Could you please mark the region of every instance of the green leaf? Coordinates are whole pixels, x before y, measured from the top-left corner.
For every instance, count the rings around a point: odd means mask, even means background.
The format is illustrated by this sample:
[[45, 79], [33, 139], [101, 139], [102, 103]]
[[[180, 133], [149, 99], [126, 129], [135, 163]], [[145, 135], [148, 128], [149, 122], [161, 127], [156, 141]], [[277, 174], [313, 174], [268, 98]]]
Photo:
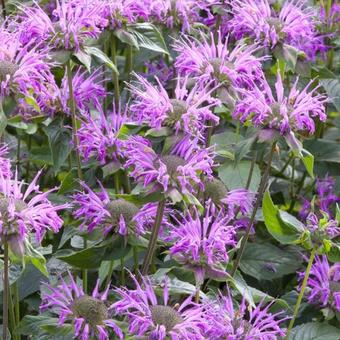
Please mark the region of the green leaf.
[[315, 162], [321, 162], [340, 163], [340, 143], [338, 142], [325, 139], [320, 139], [314, 140], [305, 140], [304, 145], [305, 149], [309, 151], [313, 156], [314, 154]]
[[314, 322], [308, 322], [310, 323], [303, 324], [293, 328], [288, 340], [339, 340], [340, 333], [340, 329], [330, 325], [326, 323]]
[[50, 150], [52, 157], [53, 164], [55, 173], [57, 173], [62, 165], [64, 164], [68, 156], [72, 149], [71, 140], [71, 132], [63, 126], [63, 122], [59, 117], [53, 121], [47, 126], [42, 128], [44, 131], [48, 138]]
[[91, 72], [91, 55], [81, 50], [77, 51], [79, 52], [74, 53], [74, 56], [78, 59], [80, 63], [84, 65], [88, 71], [89, 72]]
[[113, 33], [120, 41], [136, 48], [139, 49], [138, 41], [137, 40], [132, 33], [129, 32], [123, 28], [118, 28], [120, 29], [115, 29]]
[[338, 112], [340, 112], [340, 95], [339, 97], [340, 89], [340, 79], [322, 79], [318, 81], [324, 88], [325, 89], [328, 96], [334, 105]]
[[61, 185], [58, 191], [58, 194], [62, 195], [75, 189], [79, 187], [79, 185], [77, 171], [76, 169], [71, 169], [62, 180], [61, 183]]
[[44, 256], [35, 248], [27, 241], [25, 243], [25, 255], [24, 257], [25, 263], [31, 263], [43, 274], [48, 278], [48, 274], [46, 266], [46, 260]]
[[35, 111], [40, 112], [40, 108], [38, 104], [33, 96], [26, 96], [24, 99], [27, 104], [33, 107]]
[[104, 52], [97, 48], [93, 46], [84, 46], [84, 49], [85, 53], [95, 56], [97, 58], [107, 66], [111, 68], [118, 76], [119, 74], [118, 70], [116, 66], [109, 58]]
[[241, 160], [247, 155], [251, 148], [256, 138], [254, 135], [253, 137], [252, 137], [245, 139], [237, 144], [235, 150], [235, 163], [237, 163]]
[[119, 162], [115, 161], [111, 161], [111, 162], [107, 164], [101, 168], [103, 172], [103, 178], [105, 178], [111, 175], [116, 173], [116, 172], [120, 170], [121, 166], [121, 164]]
[[307, 171], [311, 178], [314, 178], [314, 157], [311, 153], [304, 149], [301, 150], [302, 154], [302, 158], [301, 159], [303, 163], [304, 164]]
[[134, 36], [138, 43], [138, 46], [155, 52], [162, 53], [169, 55], [169, 53], [163, 37], [157, 27], [150, 23], [138, 23], [132, 24], [127, 25], [129, 32]]
[[[240, 188], [244, 188], [247, 182], [251, 165], [251, 161], [240, 161], [238, 164], [234, 165], [234, 163], [228, 162], [224, 163], [221, 167], [218, 168], [218, 173], [219, 177], [225, 184], [229, 190]], [[255, 164], [251, 181], [249, 189], [256, 192], [260, 183], [261, 179], [261, 175], [260, 170], [257, 164]]]
[[7, 118], [2, 108], [2, 105], [0, 105], [0, 136], [2, 136], [6, 128], [7, 124]]
[[246, 274], [254, 277], [259, 280], [272, 280], [294, 272], [298, 269], [301, 263], [301, 256], [288, 251], [287, 249], [283, 250], [269, 243], [264, 244], [250, 243], [245, 249], [240, 265], [240, 269]]
[[340, 262], [340, 245], [332, 242], [331, 247], [327, 255], [328, 258], [331, 262], [336, 263]]
[[[268, 231], [276, 240], [283, 244], [291, 244], [298, 243], [301, 236], [301, 232], [299, 227], [296, 227], [287, 223], [286, 225], [282, 219], [282, 213], [273, 203], [268, 190], [267, 190], [264, 195], [262, 204], [262, 208], [265, 224]], [[280, 216], [280, 212], [281, 214], [281, 219]], [[287, 219], [287, 216], [284, 217]]]
[[288, 69], [294, 72], [296, 64], [298, 56], [301, 52], [294, 47], [290, 45], [284, 44], [279, 44], [275, 47], [274, 51], [274, 55], [277, 59], [285, 61]]

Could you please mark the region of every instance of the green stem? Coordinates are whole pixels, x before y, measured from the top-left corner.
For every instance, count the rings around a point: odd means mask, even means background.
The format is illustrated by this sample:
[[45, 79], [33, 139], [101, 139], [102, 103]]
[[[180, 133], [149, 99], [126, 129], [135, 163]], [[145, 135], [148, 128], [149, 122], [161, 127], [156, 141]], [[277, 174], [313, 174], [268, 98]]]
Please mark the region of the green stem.
[[12, 294], [12, 290], [10, 284], [9, 285], [9, 304], [8, 308], [9, 312], [9, 318], [11, 329], [11, 333], [13, 340], [16, 340], [17, 336], [13, 334], [16, 327], [16, 320], [14, 308], [15, 308], [13, 301]]
[[279, 177], [280, 175], [283, 176], [284, 172], [287, 168], [292, 159], [295, 157], [293, 153], [289, 156], [289, 158], [288, 159], [280, 171], [278, 175]]
[[120, 192], [120, 183], [119, 181], [120, 177], [118, 172], [117, 172], [113, 175], [114, 177], [114, 184], [115, 194], [119, 194]]
[[[131, 79], [131, 75], [133, 64], [133, 53], [132, 46], [128, 45], [127, 48], [126, 53], [126, 57], [125, 70], [127, 74], [127, 80], [129, 83]], [[129, 96], [129, 91], [128, 94]]]
[[199, 303], [200, 295], [200, 287], [197, 287], [195, 295], [195, 303], [199, 304], [197, 303]]
[[1, 0], [2, 11], [2, 15], [5, 20], [7, 15], [6, 11], [5, 0]]
[[142, 267], [142, 272], [141, 270], [142, 275], [146, 275], [148, 272], [150, 265], [152, 261], [156, 246], [159, 232], [164, 212], [165, 206], [165, 199], [162, 199], [158, 204], [157, 212], [155, 222], [152, 231], [147, 250]]
[[120, 260], [121, 278], [121, 285], [124, 286], [125, 286], [125, 271], [124, 267], [125, 263], [124, 261], [124, 257], [123, 256]]
[[256, 163], [257, 155], [257, 151], [255, 150], [253, 155], [250, 168], [247, 180], [246, 187], [244, 188], [249, 189], [251, 182], [253, 174], [254, 168]]
[[285, 338], [283, 339], [288, 339], [295, 322], [300, 306], [307, 284], [310, 273], [311, 268], [315, 257], [316, 252], [316, 248], [313, 248], [312, 252], [311, 252], [307, 267], [305, 272], [304, 277], [299, 295], [294, 308], [294, 311], [292, 319], [290, 321]]
[[21, 140], [19, 136], [18, 135], [17, 144], [17, 150], [16, 161], [16, 165], [19, 178], [20, 176], [20, 166], [21, 150]]
[[20, 305], [19, 288], [17, 282], [14, 282], [13, 286], [14, 290], [15, 308], [16, 324], [19, 324], [20, 320]]
[[134, 266], [134, 270], [135, 274], [137, 274], [139, 269], [139, 261], [138, 246], [134, 246], [133, 249], [133, 254]]
[[262, 198], [267, 185], [268, 180], [273, 156], [276, 146], [276, 145], [275, 141], [272, 145], [268, 160], [268, 162], [264, 173], [262, 177], [260, 185], [258, 190], [257, 197], [253, 211], [250, 219], [244, 236], [242, 240], [240, 248], [237, 254], [237, 256], [230, 276], [234, 276], [238, 267], [244, 251], [245, 249], [246, 244], [248, 240], [252, 225], [253, 225], [257, 211], [262, 201]]
[[[115, 95], [114, 101], [116, 109], [117, 110], [118, 110], [120, 99], [120, 92], [119, 77], [116, 72], [112, 71], [112, 75], [114, 87], [114, 97]], [[116, 66], [118, 69], [117, 62], [117, 57], [116, 59], [117, 53], [117, 42], [115, 37], [112, 33], [111, 44], [111, 57], [112, 61]]]
[[72, 77], [71, 60], [68, 60], [66, 67], [69, 91], [69, 99], [72, 117], [73, 138], [76, 155], [77, 163], [78, 176], [80, 180], [83, 180], [83, 175], [81, 166], [81, 162], [79, 150], [79, 142], [77, 132], [77, 128], [76, 109], [76, 105], [74, 97], [74, 92], [73, 88]]
[[[83, 268], [82, 273], [83, 289], [85, 293], [86, 294], [88, 290], [88, 270]], [[87, 249], [87, 241], [88, 240], [84, 239], [84, 249]]]
[[27, 156], [28, 158], [26, 164], [26, 170], [25, 179], [26, 183], [28, 183], [29, 177], [30, 163], [29, 159], [31, 148], [32, 141], [32, 137], [30, 134], [28, 137], [27, 147], [28, 151], [28, 156]]
[[295, 193], [291, 201], [288, 211], [290, 213], [292, 212], [295, 206], [296, 201], [300, 192], [303, 187], [304, 182], [307, 175], [307, 172], [304, 172], [302, 177], [298, 185], [297, 191]]
[[4, 234], [3, 239], [4, 254], [3, 281], [3, 320], [2, 324], [3, 328], [3, 340], [7, 340], [8, 321], [9, 299], [9, 260], [8, 247], [7, 236], [5, 235]]
[[105, 287], [106, 287], [110, 284], [112, 275], [113, 273], [114, 264], [114, 260], [110, 261], [110, 263], [108, 273], [106, 280], [106, 282]]

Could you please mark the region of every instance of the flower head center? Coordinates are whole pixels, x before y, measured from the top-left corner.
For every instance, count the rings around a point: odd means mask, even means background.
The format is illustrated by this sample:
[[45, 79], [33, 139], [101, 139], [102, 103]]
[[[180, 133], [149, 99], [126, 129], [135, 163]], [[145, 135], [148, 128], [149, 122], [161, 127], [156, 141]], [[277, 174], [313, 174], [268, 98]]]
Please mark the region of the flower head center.
[[219, 204], [221, 200], [225, 198], [226, 197], [228, 192], [226, 187], [222, 181], [218, 179], [215, 178], [211, 181], [207, 181], [204, 183], [205, 189], [205, 195], [207, 198], [211, 198], [212, 200], [215, 204]]
[[[3, 219], [6, 219], [6, 216], [8, 216], [8, 210], [10, 203], [10, 202], [9, 198], [3, 197], [1, 198], [0, 199], [0, 212]], [[27, 204], [22, 200], [14, 200], [14, 205], [16, 213], [17, 212], [21, 212], [27, 208]]]
[[150, 307], [152, 320], [156, 325], [163, 325], [169, 333], [176, 325], [182, 322], [183, 322], [183, 318], [181, 316], [178, 311], [177, 311], [173, 308], [169, 306], [157, 305], [155, 305]]
[[124, 200], [125, 199], [119, 199], [111, 201], [105, 206], [106, 210], [110, 213], [113, 224], [118, 225], [121, 217], [122, 216], [127, 224], [131, 222], [133, 218], [138, 212], [139, 211], [138, 207], [134, 204]]
[[184, 100], [172, 99], [170, 101], [172, 108], [168, 113], [168, 117], [167, 121], [168, 125], [173, 125], [177, 122], [181, 120], [183, 113], [184, 115], [187, 111], [187, 106]]
[[103, 301], [100, 300], [87, 295], [76, 298], [72, 306], [72, 310], [76, 318], [81, 318], [85, 319], [85, 321], [91, 325], [101, 325], [104, 320], [108, 318], [108, 309], [105, 305]]
[[329, 284], [330, 290], [332, 293], [339, 292], [340, 290], [340, 282], [338, 281], [339, 282], [335, 281], [330, 281]]
[[176, 175], [178, 167], [180, 166], [184, 166], [185, 164], [185, 160], [182, 158], [178, 156], [174, 155], [166, 155], [160, 157], [161, 162], [164, 163], [167, 168], [167, 170], [168, 174], [172, 177]]
[[224, 73], [226, 72], [222, 72], [222, 68], [224, 68], [224, 71], [227, 70], [233, 70], [234, 66], [232, 63], [221, 59], [222, 58], [213, 58], [209, 60], [209, 63], [213, 70], [213, 75], [218, 81], [223, 82], [228, 82], [229, 78], [228, 74]]
[[6, 76], [13, 76], [15, 73], [19, 68], [19, 66], [9, 61], [3, 60], [4, 61], [0, 61], [0, 81], [2, 81], [6, 79]]

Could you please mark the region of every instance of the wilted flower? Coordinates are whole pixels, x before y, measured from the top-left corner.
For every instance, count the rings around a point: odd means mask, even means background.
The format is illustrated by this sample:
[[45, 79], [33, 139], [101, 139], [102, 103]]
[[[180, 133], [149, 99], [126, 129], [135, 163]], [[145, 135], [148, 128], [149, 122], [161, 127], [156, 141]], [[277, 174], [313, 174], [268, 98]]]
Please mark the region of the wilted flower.
[[73, 200], [78, 209], [74, 212], [74, 216], [82, 221], [80, 228], [87, 228], [87, 232], [92, 232], [97, 227], [103, 228], [103, 232], [104, 236], [113, 231], [124, 236], [128, 234], [128, 230], [132, 229], [139, 234], [142, 230], [141, 222], [137, 217], [139, 209], [136, 205], [123, 199], [111, 199], [108, 193], [100, 183], [101, 192], [96, 193], [84, 183], [82, 183], [84, 190], [83, 192], [79, 192], [73, 196]]
[[302, 0], [291, 0], [285, 1], [279, 13], [272, 10], [268, 0], [236, 0], [231, 2], [233, 16], [228, 24], [230, 30], [237, 40], [246, 36], [254, 38], [256, 42], [263, 42], [264, 45], [273, 48], [279, 43], [285, 43], [293, 46], [304, 52], [312, 58], [315, 54], [315, 46], [322, 45], [322, 40], [317, 36], [316, 21], [316, 13], [314, 9], [307, 5], [306, 1]]
[[[99, 70], [93, 72], [92, 74], [88, 75], [88, 72], [82, 68], [79, 68], [72, 78], [72, 83], [74, 94], [74, 99], [78, 110], [83, 113], [89, 112], [92, 107], [100, 111], [102, 107], [100, 99], [106, 97], [106, 91], [104, 85], [105, 80], [101, 71]], [[67, 74], [65, 74], [62, 83], [60, 91], [60, 98], [62, 109], [65, 113], [70, 113], [69, 94], [69, 87], [68, 83]]]
[[63, 278], [57, 288], [45, 283], [44, 285], [47, 290], [42, 292], [42, 303], [39, 308], [43, 311], [47, 309], [58, 315], [59, 319], [58, 326], [64, 325], [67, 321], [71, 321], [74, 326], [74, 336], [83, 340], [94, 339], [107, 340], [111, 339], [110, 333], [111, 329], [119, 339], [123, 339], [123, 334], [121, 330], [110, 317], [111, 309], [108, 305], [107, 297], [109, 289], [109, 285], [102, 294], [99, 291], [99, 279], [91, 295], [85, 294], [82, 288], [77, 285], [72, 275], [68, 273], [69, 281], [67, 283]]
[[112, 112], [108, 112], [106, 117], [102, 112], [97, 118], [92, 118], [90, 114], [85, 116], [84, 116], [81, 127], [78, 130], [79, 146], [79, 150], [85, 160], [87, 160], [91, 157], [95, 157], [102, 165], [111, 160], [118, 162], [119, 158], [123, 157], [123, 149], [124, 141], [119, 138], [119, 133], [122, 126], [128, 121], [127, 108], [123, 110], [119, 108], [114, 107]]
[[108, 24], [108, 22], [103, 16], [105, 6], [104, 2], [97, 0], [86, 1], [82, 0], [56, 0], [56, 7], [53, 13], [53, 19], [50, 19], [48, 15], [36, 4], [34, 7], [24, 6], [22, 8], [20, 28], [21, 32], [21, 41], [25, 43], [34, 39], [38, 41], [44, 41], [51, 46], [58, 49], [74, 50], [78, 52], [86, 40], [90, 38], [96, 39]]
[[125, 154], [126, 159], [125, 168], [131, 168], [130, 175], [146, 187], [151, 184], [153, 190], [159, 189], [166, 191], [170, 188], [177, 187], [183, 192], [194, 190], [194, 186], [198, 186], [204, 188], [200, 175], [203, 173], [208, 179], [212, 178], [212, 173], [214, 152], [210, 149], [201, 149], [198, 144], [197, 140], [191, 140], [188, 136], [172, 148], [168, 154], [159, 155], [152, 149], [151, 144], [148, 140], [140, 136], [135, 136], [127, 140]]
[[192, 212], [187, 212], [169, 231], [169, 236], [165, 239], [173, 244], [169, 248], [169, 255], [176, 259], [179, 263], [183, 264], [188, 268], [194, 271], [197, 285], [202, 284], [206, 276], [222, 278], [228, 276], [221, 265], [226, 265], [229, 259], [228, 252], [228, 247], [232, 247], [236, 245], [236, 228], [231, 223], [231, 217], [222, 210], [216, 211], [216, 208], [208, 201], [206, 205], [206, 211], [204, 217], [200, 215], [195, 207]]
[[131, 110], [140, 124], [144, 123], [153, 128], [159, 129], [163, 126], [168, 126], [173, 127], [177, 132], [181, 130], [189, 134], [197, 135], [201, 135], [208, 121], [218, 124], [219, 118], [211, 112], [214, 107], [220, 105], [220, 101], [211, 96], [212, 90], [207, 87], [202, 88], [197, 84], [189, 91], [187, 90], [188, 82], [188, 77], [183, 79], [179, 78], [175, 89], [175, 96], [171, 99], [159, 80], [156, 78], [158, 86], [154, 86], [147, 80], [139, 75], [135, 75], [138, 81], [136, 85], [130, 85], [130, 89], [135, 97], [135, 100], [131, 106]]
[[227, 295], [220, 294], [215, 301], [206, 301], [206, 310], [207, 308], [206, 319], [210, 327], [206, 333], [208, 338], [213, 340], [224, 339], [251, 340], [255, 339], [260, 340], [274, 340], [285, 335], [285, 330], [280, 327], [280, 325], [285, 319], [281, 319], [276, 318], [282, 313], [270, 313], [269, 310], [272, 304], [265, 306], [263, 301], [253, 308], [247, 304], [244, 298], [240, 304], [236, 306], [229, 291]]
[[169, 303], [169, 294], [167, 282], [167, 278], [164, 279], [164, 285], [162, 285], [163, 295], [163, 301], [160, 302], [156, 295], [155, 290], [149, 278], [143, 277], [141, 285], [134, 276], [131, 276], [136, 286], [136, 290], [129, 290], [125, 287], [115, 289], [115, 292], [120, 296], [120, 300], [111, 306], [119, 315], [127, 316], [129, 324], [129, 334], [139, 337], [145, 336], [149, 339], [165, 340], [168, 336], [171, 340], [176, 340], [180, 339], [187, 340], [204, 340], [203, 334], [206, 327], [201, 306], [192, 302], [192, 298], [190, 295], [183, 303], [172, 306]]
[[0, 51], [0, 95], [2, 99], [6, 96], [12, 95], [17, 99], [18, 103], [19, 111], [26, 116], [30, 116], [32, 111], [44, 111], [53, 112], [58, 90], [54, 77], [50, 70], [52, 64], [49, 58], [49, 49], [39, 49], [31, 44], [27, 44], [24, 46], [18, 41], [18, 33], [8, 32], [2, 27], [0, 30], [0, 38], [2, 47]]
[[228, 49], [228, 41], [222, 42], [221, 35], [218, 31], [218, 40], [215, 44], [213, 32], [210, 34], [210, 43], [201, 32], [200, 40], [190, 37], [184, 36], [174, 44], [174, 48], [179, 54], [176, 59], [175, 64], [175, 68], [179, 70], [180, 74], [189, 75], [196, 78], [203, 84], [211, 83], [211, 79], [215, 79], [215, 84], [222, 84], [240, 87], [244, 86], [248, 87], [252, 87], [254, 82], [263, 78], [261, 62], [267, 59], [267, 57], [258, 57], [254, 56], [255, 52], [260, 48], [255, 45], [247, 45], [243, 42], [237, 43], [234, 49], [230, 51]]
[[23, 194], [22, 189], [25, 185], [24, 181], [18, 181], [16, 172], [14, 179], [6, 178], [0, 171], [0, 234], [2, 239], [5, 234], [13, 252], [19, 256], [23, 255], [25, 243], [28, 237], [29, 233], [34, 233], [37, 242], [40, 242], [47, 229], [58, 233], [64, 221], [57, 214], [58, 211], [69, 207], [69, 204], [59, 205], [54, 205], [48, 200], [48, 196], [54, 189], [44, 192], [39, 191], [39, 186], [37, 182], [41, 172], [40, 170]]
[[[308, 302], [313, 304], [317, 304], [323, 307], [327, 307], [328, 306], [335, 309], [336, 311], [340, 312], [340, 264], [336, 263], [330, 266], [326, 256], [325, 255], [321, 256], [316, 256], [315, 261], [311, 268], [310, 275], [307, 282], [307, 294]], [[300, 281], [302, 281], [305, 275], [304, 271], [303, 273], [299, 273], [300, 277]]]
[[242, 123], [247, 121], [252, 122], [255, 126], [265, 128], [272, 128], [278, 130], [282, 134], [288, 134], [292, 131], [306, 131], [313, 135], [315, 129], [315, 125], [313, 117], [318, 117], [321, 121], [325, 121], [327, 117], [324, 104], [327, 102], [327, 96], [317, 93], [318, 86], [314, 88], [309, 92], [308, 91], [313, 82], [312, 80], [308, 84], [302, 91], [297, 88], [298, 82], [298, 78], [294, 83], [288, 95], [284, 95], [284, 87], [280, 73], [278, 71], [277, 76], [277, 80], [275, 84], [275, 93], [273, 93], [268, 83], [265, 79], [260, 87], [255, 85], [252, 90], [239, 89], [241, 98], [237, 103], [232, 117], [240, 119]]

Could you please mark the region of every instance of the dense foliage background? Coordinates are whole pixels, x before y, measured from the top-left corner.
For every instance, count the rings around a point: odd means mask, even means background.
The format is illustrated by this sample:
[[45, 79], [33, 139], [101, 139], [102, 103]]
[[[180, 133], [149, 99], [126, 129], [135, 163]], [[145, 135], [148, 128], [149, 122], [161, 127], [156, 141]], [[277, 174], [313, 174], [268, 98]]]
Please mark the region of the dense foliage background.
[[206, 0], [56, 0], [35, 2], [2, 0], [3, 18], [0, 29], [0, 204], [2, 333], [4, 339], [233, 339], [316, 339], [338, 340], [340, 336], [339, 196], [340, 154], [339, 6], [336, 1]]

